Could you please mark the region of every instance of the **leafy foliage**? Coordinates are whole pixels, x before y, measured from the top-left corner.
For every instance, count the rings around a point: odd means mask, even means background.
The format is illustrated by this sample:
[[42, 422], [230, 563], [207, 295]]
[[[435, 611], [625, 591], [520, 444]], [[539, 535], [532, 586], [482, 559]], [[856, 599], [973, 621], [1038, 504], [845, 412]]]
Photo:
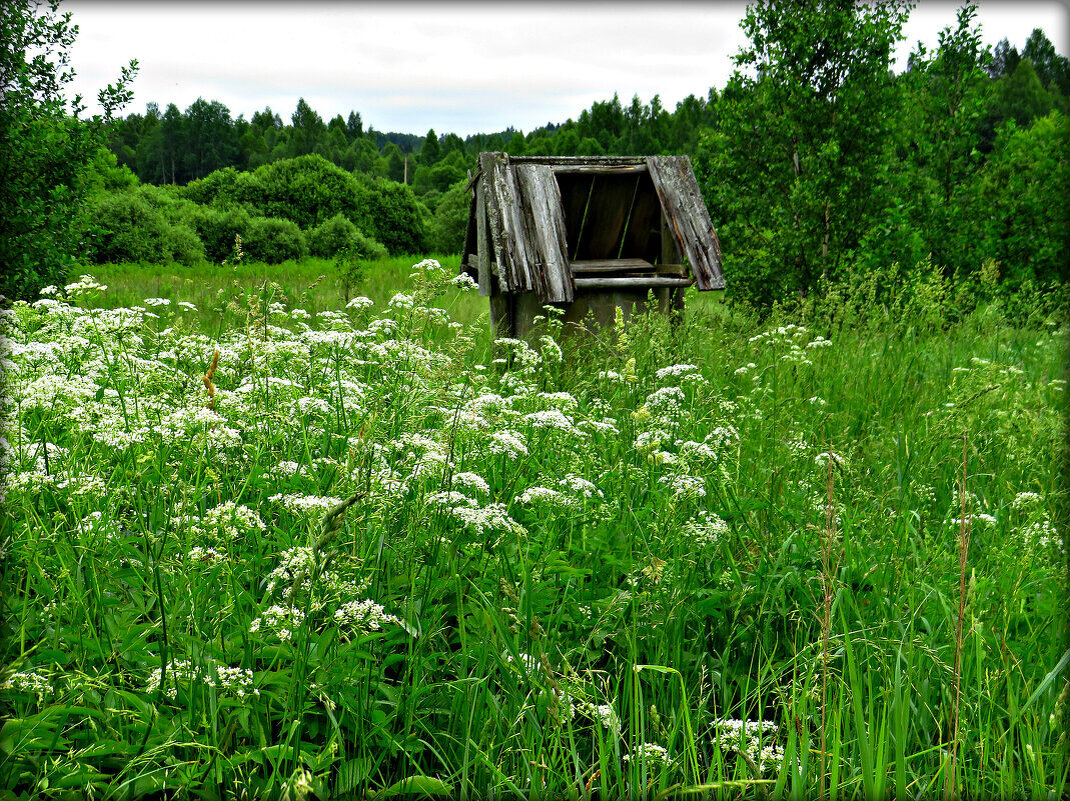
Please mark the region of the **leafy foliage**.
[[264, 216], [291, 220], [303, 229], [311, 228], [340, 213], [363, 224], [369, 214], [364, 186], [351, 174], [332, 164], [321, 156], [313, 154], [264, 165], [253, 172], [248, 181], [238, 182], [236, 199], [251, 206]]
[[887, 111], [894, 98], [890, 69], [893, 49], [906, 16], [905, 8], [893, 1], [862, 5], [851, 2], [826, 3], [803, 9], [794, 4], [771, 1], [752, 4], [741, 25], [753, 42], [736, 56], [736, 64], [751, 71], [734, 73], [719, 104], [720, 127], [700, 145], [699, 159], [712, 216], [719, 221], [726, 256], [727, 280], [744, 296], [762, 303], [813, 287], [819, 277], [834, 277], [846, 252], [856, 247], [868, 221], [882, 210], [883, 198], [872, 190], [884, 170], [883, 156], [890, 129]]
[[182, 221], [168, 221], [166, 214], [151, 203], [144, 192], [138, 189], [104, 194], [95, 198], [91, 205], [94, 223], [93, 258], [101, 262], [127, 261], [153, 263], [164, 263], [172, 261], [188, 264], [199, 262], [205, 258], [205, 249], [196, 232]]
[[295, 223], [287, 219], [260, 217], [252, 217], [246, 230], [242, 237], [242, 246], [247, 258], [269, 264], [276, 264], [289, 260], [297, 260], [307, 255], [308, 249], [303, 232]]
[[361, 233], [351, 220], [341, 214], [337, 214], [307, 234], [310, 255], [328, 258], [332, 258], [344, 250], [359, 258], [378, 259], [387, 256], [387, 249], [379, 243]]
[[77, 96], [68, 104], [63, 92], [74, 76], [69, 63], [69, 52], [76, 38], [77, 27], [70, 24], [70, 14], [59, 14], [57, 0], [42, 4], [28, 0], [13, 0], [0, 5], [0, 29], [4, 41], [0, 51], [0, 150], [4, 155], [0, 165], [0, 262], [5, 266], [0, 279], [0, 296], [11, 298], [33, 297], [44, 284], [61, 283], [86, 247], [84, 205], [89, 179], [89, 166], [104, 141], [104, 125], [114, 112], [130, 99], [129, 84], [136, 71], [136, 61], [123, 69], [117, 83], [100, 91], [99, 98], [105, 115], [87, 120], [78, 117], [83, 109]]
[[[718, 303], [677, 323], [635, 314], [611, 336], [564, 340], [551, 316], [533, 342], [499, 340], [496, 354], [445, 309], [458, 297], [443, 266], [426, 260], [403, 269], [378, 310], [366, 297], [318, 311], [268, 281], [220, 298], [201, 328], [182, 273], [132, 269], [145, 291], [129, 307], [109, 308], [110, 292], [88, 277], [4, 313], [10, 362], [0, 539], [6, 551], [0, 572], [0, 793], [59, 801], [77, 794], [221, 798], [473, 796], [620, 797], [762, 793], [775, 797], [909, 797], [951, 773], [967, 798], [1067, 795], [1065, 671], [1065, 484], [1060, 475], [1068, 326], [1034, 311], [1010, 325], [996, 302], [949, 322], [956, 287], [935, 265], [877, 302], [863, 281], [844, 294], [814, 294], [766, 322]], [[836, 603], [822, 632], [822, 595]], [[952, 729], [960, 749], [957, 762], [946, 752]], [[224, 282], [239, 272], [207, 268]], [[955, 553], [964, 525], [971, 544]]]
[[970, 186], [968, 225], [965, 240], [974, 244], [974, 258], [987, 257], [999, 261], [1010, 287], [1017, 288], [1024, 282], [1051, 283], [1065, 281], [1070, 260], [1070, 193], [1070, 122], [1064, 113], [1054, 111], [1021, 130], [1011, 121], [1001, 130], [992, 153]]
[[462, 180], [450, 187], [438, 201], [429, 228], [428, 240], [431, 250], [436, 253], [460, 253], [464, 246], [464, 240], [470, 205], [470, 194], [467, 188], [467, 180]]

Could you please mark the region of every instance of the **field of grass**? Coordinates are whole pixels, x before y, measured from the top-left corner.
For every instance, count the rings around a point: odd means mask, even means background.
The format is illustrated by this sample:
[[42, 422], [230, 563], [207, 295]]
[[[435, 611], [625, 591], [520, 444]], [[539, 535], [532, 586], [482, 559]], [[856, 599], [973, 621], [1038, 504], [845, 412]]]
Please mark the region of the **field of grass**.
[[921, 291], [886, 309], [844, 300], [762, 320], [720, 302], [696, 302], [678, 327], [644, 316], [599, 337], [561, 337], [552, 314], [541, 337], [489, 346], [484, 300], [449, 283], [457, 262], [371, 265], [347, 306], [325, 263], [203, 272], [127, 267], [103, 269], [59, 295], [4, 312], [5, 441], [0, 694], [0, 798], [345, 798], [890, 797], [1062, 798], [1070, 789], [1066, 739], [1068, 691], [1065, 446], [1067, 323], [1037, 314], [1013, 325], [994, 302], [949, 323], [937, 299]]
[[[109, 289], [98, 299], [104, 308], [116, 308], [138, 305], [151, 296], [191, 303], [198, 307], [194, 316], [201, 330], [213, 331], [233, 325], [245, 316], [244, 298], [250, 295], [304, 309], [314, 316], [318, 311], [337, 309], [355, 296], [366, 296], [381, 306], [409, 284], [413, 265], [424, 257], [398, 256], [361, 263], [358, 275], [347, 283], [343, 270], [334, 260], [314, 258], [274, 265], [255, 262], [242, 262], [223, 266], [206, 263], [196, 266], [124, 263], [95, 266], [92, 270], [95, 279]], [[453, 319], [468, 325], [486, 310], [486, 300], [480, 302], [477, 296], [449, 288], [443, 301]], [[453, 275], [458, 271], [460, 256], [431, 256]]]

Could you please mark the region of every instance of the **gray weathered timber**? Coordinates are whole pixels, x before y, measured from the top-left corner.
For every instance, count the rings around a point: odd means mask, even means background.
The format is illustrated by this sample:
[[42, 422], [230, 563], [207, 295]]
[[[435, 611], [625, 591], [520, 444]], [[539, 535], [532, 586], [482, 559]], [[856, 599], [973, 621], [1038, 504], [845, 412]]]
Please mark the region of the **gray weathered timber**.
[[494, 208], [498, 214], [497, 229], [493, 237], [496, 260], [499, 267], [499, 277], [510, 291], [531, 291], [535, 289], [524, 229], [519, 193], [516, 183], [514, 171], [510, 169], [508, 157], [503, 154], [493, 154], [490, 165], [488, 195], [493, 195], [493, 202], [488, 202], [488, 209]]
[[550, 167], [555, 174], [597, 174], [601, 175], [646, 173], [647, 169], [645, 164], [622, 164], [590, 165], [585, 164], [581, 165], [554, 165]]
[[654, 272], [658, 269], [649, 262], [643, 259], [634, 258], [632, 259], [585, 260], [576, 260], [571, 262], [571, 267], [573, 274], [578, 275], [589, 273], [622, 272]]
[[725, 285], [720, 262], [720, 247], [687, 156], [673, 157], [647, 158], [648, 168], [671, 231], [690, 265], [699, 290], [723, 289]]
[[560, 191], [549, 166], [537, 164], [519, 164], [515, 170], [523, 206], [526, 238], [530, 247], [529, 254], [535, 288], [540, 300], [545, 303], [573, 302], [574, 288], [568, 260], [564, 219]]
[[479, 153], [479, 161], [478, 180], [484, 184], [484, 198], [487, 221], [491, 240], [489, 246], [493, 251], [495, 263], [498, 267], [498, 277], [506, 289], [511, 291], [513, 286], [512, 277], [506, 269], [502, 253], [504, 247], [501, 216], [497, 194], [486, 186], [492, 179], [496, 154], [487, 152]]
[[477, 277], [480, 295], [488, 297], [492, 294], [490, 267], [490, 247], [484, 184], [478, 181], [474, 198], [477, 207], [474, 211], [477, 249]]
[[594, 277], [574, 278], [576, 289], [619, 288], [665, 287], [684, 287], [691, 286], [694, 282], [694, 278], [683, 278], [659, 276], [640, 276], [606, 277]]
[[544, 164], [556, 167], [583, 166], [630, 166], [645, 165], [646, 157], [640, 156], [510, 156], [510, 161], [515, 164]]
[[682, 309], [685, 288], [694, 285], [701, 291], [724, 288], [719, 245], [687, 157], [511, 157], [503, 153], [480, 153], [478, 167], [468, 183], [472, 193], [462, 267], [479, 282], [480, 294], [489, 297], [495, 336], [528, 336], [546, 303], [562, 307], [567, 325], [611, 324], [621, 309], [627, 316], [642, 306], [669, 314]]

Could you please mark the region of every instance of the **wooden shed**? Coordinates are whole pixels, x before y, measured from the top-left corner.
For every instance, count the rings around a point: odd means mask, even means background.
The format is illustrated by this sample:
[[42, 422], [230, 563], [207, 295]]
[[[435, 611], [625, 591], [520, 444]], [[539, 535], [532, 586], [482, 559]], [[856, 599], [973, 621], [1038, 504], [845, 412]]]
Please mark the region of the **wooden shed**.
[[628, 316], [637, 305], [647, 305], [651, 291], [660, 310], [682, 309], [684, 288], [693, 285], [700, 291], [724, 289], [720, 247], [687, 156], [625, 157], [512, 157], [503, 153], [481, 152], [477, 168], [468, 185], [472, 194], [461, 269], [478, 282], [480, 294], [490, 298], [492, 322], [496, 336], [526, 337], [545, 304], [563, 307], [565, 322], [579, 323], [591, 314], [599, 324], [612, 324], [618, 306]]

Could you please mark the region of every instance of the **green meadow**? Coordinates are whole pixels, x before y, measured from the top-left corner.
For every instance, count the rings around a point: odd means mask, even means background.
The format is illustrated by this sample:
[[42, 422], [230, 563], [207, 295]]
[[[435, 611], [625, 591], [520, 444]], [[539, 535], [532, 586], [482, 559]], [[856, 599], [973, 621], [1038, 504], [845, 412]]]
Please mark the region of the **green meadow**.
[[723, 298], [690, 296], [682, 320], [640, 315], [594, 335], [563, 331], [551, 309], [532, 340], [491, 342], [485, 299], [455, 280], [457, 261], [412, 258], [370, 262], [347, 282], [330, 260], [198, 268], [103, 264], [88, 278], [3, 312], [6, 446], [0, 538], [4, 608], [0, 798], [810, 798], [1062, 798], [1068, 787], [1065, 503], [1066, 318], [1021, 298], [1013, 312], [980, 284], [968, 308], [955, 288], [931, 276], [874, 297], [862, 284], [758, 315]]

